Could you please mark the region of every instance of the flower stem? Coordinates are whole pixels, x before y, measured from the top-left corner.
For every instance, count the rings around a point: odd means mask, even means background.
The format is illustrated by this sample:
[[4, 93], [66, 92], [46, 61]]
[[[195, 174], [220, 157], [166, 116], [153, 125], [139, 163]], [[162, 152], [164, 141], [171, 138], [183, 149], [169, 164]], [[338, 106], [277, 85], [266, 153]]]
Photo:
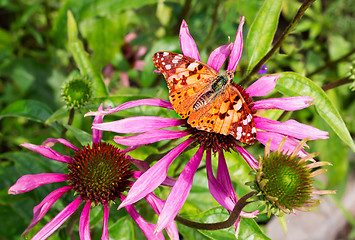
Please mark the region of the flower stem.
[[304, 14], [304, 13], [310, 6], [315, 0], [306, 0], [301, 6], [298, 11], [291, 23], [288, 26], [284, 31], [280, 37], [269, 52], [256, 64], [252, 70], [239, 84], [244, 85], [250, 81], [252, 76], [258, 73], [258, 72], [265, 63], [276, 51], [283, 43], [286, 38], [291, 32], [298, 23]]
[[306, 75], [308, 78], [328, 68], [334, 66], [338, 63], [343, 61], [347, 59], [353, 54], [355, 53], [355, 49], [352, 49], [350, 52], [343, 56], [333, 61], [327, 62], [326, 64], [312, 72]]
[[247, 202], [247, 199], [253, 196], [256, 192], [252, 191], [241, 198], [239, 200], [236, 204], [228, 219], [222, 222], [214, 223], [201, 223], [189, 220], [182, 217], [178, 215], [176, 216], [175, 220], [184, 225], [192, 228], [206, 230], [217, 230], [227, 228], [233, 225], [239, 217], [242, 210], [246, 205], [252, 202], [252, 201]]
[[[71, 108], [69, 114], [68, 125], [72, 125], [74, 119], [75, 109], [73, 108]], [[68, 129], [64, 128], [61, 135], [62, 137], [63, 139], [65, 135], [65, 134], [67, 130]]]
[[334, 82], [329, 83], [323, 86], [322, 89], [325, 91], [332, 89], [345, 84], [353, 82], [353, 81], [348, 78], [350, 77], [346, 77], [341, 79], [340, 79]]
[[204, 43], [202, 44], [201, 49], [204, 49], [207, 45], [208, 43], [212, 38], [213, 33], [217, 22], [218, 12], [218, 11], [220, 4], [221, 1], [219, 0], [217, 0], [214, 8], [213, 17], [210, 29], [209, 28], [209, 32], [206, 38], [205, 39]]

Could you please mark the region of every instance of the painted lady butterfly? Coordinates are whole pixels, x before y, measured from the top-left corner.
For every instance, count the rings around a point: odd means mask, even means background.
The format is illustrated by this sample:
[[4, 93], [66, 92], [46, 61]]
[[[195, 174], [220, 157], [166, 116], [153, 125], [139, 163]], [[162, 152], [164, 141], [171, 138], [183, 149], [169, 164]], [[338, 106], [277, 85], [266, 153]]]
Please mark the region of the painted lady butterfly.
[[188, 124], [197, 129], [227, 135], [231, 135], [241, 142], [247, 144], [253, 144], [256, 139], [256, 130], [254, 120], [248, 105], [240, 92], [235, 85], [231, 84], [234, 74], [230, 71], [220, 74], [208, 65], [189, 57], [176, 53], [163, 51], [155, 53], [153, 57], [153, 63], [163, 74], [167, 82], [169, 90], [169, 97], [174, 109], [182, 119], [188, 118]]

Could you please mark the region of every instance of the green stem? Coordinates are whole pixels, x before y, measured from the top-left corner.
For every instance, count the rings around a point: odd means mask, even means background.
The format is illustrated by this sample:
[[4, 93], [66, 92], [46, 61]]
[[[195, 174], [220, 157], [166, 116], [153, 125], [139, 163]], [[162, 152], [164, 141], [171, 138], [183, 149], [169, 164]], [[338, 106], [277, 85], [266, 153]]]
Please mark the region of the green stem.
[[253, 191], [245, 195], [241, 198], [239, 199], [230, 215], [228, 219], [222, 222], [214, 223], [201, 223], [189, 220], [182, 217], [178, 215], [176, 216], [175, 220], [184, 225], [192, 228], [206, 230], [216, 230], [228, 228], [234, 224], [240, 215], [241, 212], [243, 208], [251, 202], [247, 202], [247, 199], [253, 196], [256, 192]]
[[258, 73], [258, 72], [265, 63], [265, 62], [271, 58], [271, 57], [276, 51], [283, 43], [286, 38], [292, 31], [298, 23], [304, 14], [304, 13], [310, 6], [315, 0], [306, 0], [301, 6], [298, 11], [291, 23], [288, 26], [277, 41], [269, 52], [256, 64], [252, 70], [240, 83], [241, 85], [245, 85], [246, 84], [250, 81], [252, 76]]
[[[73, 108], [71, 108], [69, 114], [68, 125], [72, 125], [74, 119], [75, 109]], [[68, 129], [64, 128], [61, 135], [63, 139], [65, 136], [65, 134], [67, 130]]]
[[354, 49], [350, 51], [350, 52], [343, 56], [333, 61], [327, 62], [326, 64], [312, 72], [306, 75], [309, 78], [314, 75], [330, 67], [334, 66], [338, 63], [343, 61], [347, 59], [353, 54], [355, 53], [355, 49]]
[[340, 79], [334, 82], [327, 84], [321, 88], [324, 89], [322, 90], [326, 91], [337, 87], [345, 84], [353, 82], [353, 81], [348, 78], [350, 77], [347, 77]]
[[206, 38], [205, 39], [204, 43], [202, 44], [201, 49], [203, 49], [207, 46], [208, 42], [212, 39], [212, 36], [214, 32], [215, 27], [217, 23], [218, 11], [220, 4], [221, 1], [219, 0], [217, 0], [214, 9], [213, 17], [211, 26], [208, 34]]

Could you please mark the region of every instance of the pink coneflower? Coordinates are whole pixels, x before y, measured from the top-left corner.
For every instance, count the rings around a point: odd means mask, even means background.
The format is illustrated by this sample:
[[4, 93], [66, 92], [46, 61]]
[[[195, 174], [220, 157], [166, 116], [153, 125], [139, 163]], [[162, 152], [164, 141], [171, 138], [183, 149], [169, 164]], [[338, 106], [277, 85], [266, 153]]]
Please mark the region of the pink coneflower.
[[[134, 179], [139, 179], [139, 176], [149, 167], [147, 163], [134, 159], [127, 155], [125, 150], [120, 150], [116, 147], [101, 141], [102, 131], [93, 129], [93, 145], [84, 146], [80, 149], [64, 139], [57, 139], [49, 138], [39, 146], [27, 143], [22, 144], [22, 146], [53, 160], [66, 163], [68, 171], [66, 174], [52, 173], [44, 173], [33, 175], [26, 175], [21, 177], [8, 191], [9, 194], [17, 194], [29, 191], [46, 184], [58, 182], [68, 182], [66, 186], [59, 188], [48, 194], [39, 205], [35, 206], [33, 210], [34, 216], [31, 223], [22, 235], [26, 235], [44, 216], [54, 203], [65, 193], [71, 190], [75, 192], [78, 196], [74, 201], [69, 204], [57, 215], [33, 236], [32, 240], [39, 239], [46, 239], [55, 231], [76, 211], [80, 204], [84, 204], [79, 223], [79, 231], [80, 239], [90, 239], [89, 213], [92, 206], [103, 205], [103, 226], [102, 239], [109, 239], [108, 228], [109, 204], [118, 198], [124, 201], [125, 197], [122, 193], [126, 191], [132, 184]], [[154, 235], [155, 225], [147, 222], [140, 216], [136, 209], [131, 203], [124, 206], [128, 212], [141, 229], [148, 239], [164, 239], [163, 233]], [[165, 202], [151, 193], [145, 197], [147, 201], [158, 215]], [[75, 151], [73, 156], [62, 155], [50, 148], [57, 143], [59, 143]], [[168, 225], [166, 229], [171, 239], [179, 239], [178, 232], [173, 220]], [[101, 124], [104, 116], [96, 116], [94, 120], [94, 124]], [[164, 181], [163, 185], [172, 186], [175, 182], [171, 178]], [[133, 171], [131, 168], [132, 163], [143, 171]], [[102, 111], [102, 104], [98, 110]]]
[[[134, 146], [148, 144], [159, 141], [189, 137], [161, 159], [137, 180], [130, 190], [125, 201], [121, 202], [120, 208], [138, 201], [158, 187], [166, 177], [168, 168], [175, 158], [188, 146], [193, 143], [197, 143], [200, 147], [196, 153], [187, 164], [181, 173], [170, 193], [158, 221], [156, 231], [161, 231], [178, 213], [185, 201], [190, 190], [195, 172], [200, 163], [204, 153], [206, 150], [206, 167], [210, 191], [214, 198], [224, 207], [230, 211], [238, 200], [233, 187], [231, 183], [223, 152], [233, 150], [239, 152], [253, 169], [258, 169], [257, 160], [242, 147], [235, 138], [230, 135], [225, 135], [197, 130], [189, 126], [186, 120], [148, 116], [134, 117], [112, 122], [92, 125], [94, 129], [123, 133], [142, 133], [137, 135], [126, 137], [116, 136], [113, 141], [123, 145]], [[261, 117], [253, 116], [257, 130], [257, 140], [265, 145], [271, 138], [270, 149], [275, 151], [281, 141], [286, 135], [288, 137], [283, 146], [283, 152], [291, 152], [303, 138], [319, 139], [326, 138], [328, 133], [290, 119], [284, 123]], [[302, 109], [310, 106], [313, 99], [307, 96], [268, 99], [251, 102], [251, 97], [264, 96], [273, 90], [280, 75], [268, 75], [261, 78], [244, 90], [240, 91], [243, 95], [251, 110], [255, 112], [259, 109], [280, 109], [291, 111]], [[240, 59], [243, 46], [242, 29], [244, 21], [244, 16], [239, 26], [234, 43], [218, 47], [210, 55], [207, 64], [218, 72], [229, 55], [227, 70], [234, 72]], [[106, 115], [136, 106], [147, 105], [172, 109], [171, 103], [160, 99], [145, 99], [128, 102], [108, 110], [87, 113], [86, 115]], [[189, 33], [187, 25], [183, 20], [180, 30], [180, 43], [183, 54], [200, 61], [199, 52], [193, 39]], [[213, 176], [210, 157], [211, 150], [218, 152], [219, 160], [217, 178]], [[186, 131], [175, 131], [162, 129], [176, 126], [186, 126]], [[257, 212], [249, 213], [242, 212], [241, 217], [255, 217]], [[297, 154], [302, 157], [306, 155], [305, 150], [301, 149]], [[238, 227], [238, 221], [235, 226]]]

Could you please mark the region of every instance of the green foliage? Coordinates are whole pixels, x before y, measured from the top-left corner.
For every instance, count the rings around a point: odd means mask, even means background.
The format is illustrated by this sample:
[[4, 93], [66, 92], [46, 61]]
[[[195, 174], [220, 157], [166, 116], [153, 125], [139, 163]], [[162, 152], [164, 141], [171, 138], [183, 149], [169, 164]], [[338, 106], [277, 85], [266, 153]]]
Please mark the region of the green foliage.
[[[21, 234], [30, 223], [33, 217], [32, 208], [51, 192], [64, 184], [48, 184], [24, 194], [9, 195], [7, 191], [19, 177], [27, 174], [52, 173], [66, 173], [65, 164], [50, 160], [19, 146], [23, 141], [40, 145], [47, 138], [64, 138], [78, 147], [92, 142], [91, 127], [93, 117], [83, 117], [89, 110], [96, 111], [100, 103], [113, 107], [128, 101], [149, 98], [158, 98], [168, 100], [168, 91], [165, 80], [153, 71], [152, 55], [159, 50], [181, 52], [178, 35], [181, 22], [185, 19], [200, 52], [202, 61], [206, 62], [211, 51], [234, 40], [241, 15], [247, 18], [243, 29], [244, 49], [234, 82], [244, 78], [269, 50], [294, 17], [301, 3], [295, 0], [186, 1], [182, 0], [163, 1], [153, 0], [86, 0], [82, 1], [68, 0], [53, 1], [39, 0], [1, 1], [0, 45], [0, 208], [0, 239], [19, 239]], [[319, 159], [333, 164], [326, 174], [326, 183], [320, 188], [336, 190], [339, 208], [343, 209], [340, 202], [347, 186], [348, 174], [354, 171], [354, 164], [348, 164], [354, 158], [355, 112], [355, 92], [349, 89], [353, 81], [355, 53], [354, 42], [354, 10], [351, 0], [336, 0], [332, 1], [315, 1], [277, 52], [266, 62], [269, 74], [281, 74], [275, 90], [266, 98], [307, 95], [314, 99], [314, 107], [286, 114], [281, 110], [271, 110], [260, 114], [271, 119], [284, 121], [290, 118], [329, 132], [330, 139], [310, 141], [310, 152], [320, 152]], [[208, 187], [206, 172], [202, 170], [196, 173], [190, 194], [180, 213], [195, 221], [218, 222], [226, 219], [229, 215], [212, 197]], [[60, 96], [63, 84], [79, 72], [94, 84], [92, 104], [75, 110], [73, 120]], [[111, 239], [144, 239], [143, 233], [124, 208], [116, 212], [116, 204], [110, 208], [109, 232]], [[239, 198], [251, 190], [244, 183], [252, 179], [248, 174], [251, 169], [241, 156], [233, 152], [225, 154], [233, 184]], [[131, 152], [131, 156], [154, 164], [180, 141], [164, 141], [139, 148]], [[157, 116], [169, 118], [179, 118], [175, 112], [156, 107], [140, 106], [105, 117], [104, 121], [111, 121], [134, 116]], [[256, 219], [241, 218], [239, 239], [269, 239], [263, 229], [269, 219], [262, 215]], [[234, 227], [216, 231], [200, 231], [178, 224], [178, 231], [184, 239], [235, 239]], [[64, 195], [52, 207], [41, 222], [30, 232], [30, 238], [76, 197], [71, 192]], [[100, 239], [102, 228], [102, 207], [92, 208], [90, 219], [92, 239]], [[170, 176], [178, 176], [196, 150], [185, 152], [173, 162], [168, 172]], [[135, 205], [139, 213], [150, 223], [156, 223], [157, 217], [143, 199]], [[78, 237], [78, 219], [74, 221], [74, 229], [68, 223], [51, 235], [52, 239], [69, 239], [67, 231], [71, 231]], [[264, 147], [259, 144], [246, 148], [256, 158], [264, 153]], [[72, 155], [72, 151], [57, 143], [53, 148], [61, 154]], [[155, 193], [165, 200], [171, 188], [160, 188]], [[115, 134], [104, 132], [103, 139], [111, 142]], [[250, 203], [246, 211], [254, 211], [259, 207]], [[213, 166], [215, 171], [217, 159], [213, 158]]]

